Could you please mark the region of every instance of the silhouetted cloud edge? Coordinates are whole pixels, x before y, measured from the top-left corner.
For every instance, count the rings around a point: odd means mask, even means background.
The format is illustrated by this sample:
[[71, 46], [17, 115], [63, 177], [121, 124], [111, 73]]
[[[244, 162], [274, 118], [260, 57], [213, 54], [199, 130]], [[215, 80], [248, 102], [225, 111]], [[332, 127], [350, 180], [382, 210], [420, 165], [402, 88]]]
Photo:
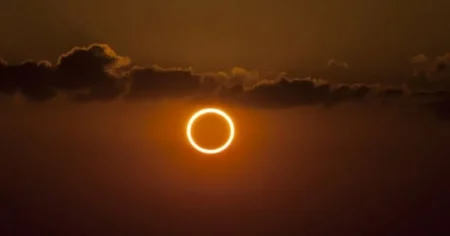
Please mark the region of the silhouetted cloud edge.
[[[387, 100], [408, 99], [419, 101], [437, 112], [440, 117], [447, 119], [450, 101], [449, 91], [444, 85], [442, 89], [430, 87], [428, 82], [421, 87], [419, 83], [412, 82], [399, 87], [376, 84], [357, 83], [349, 84], [332, 84], [322, 78], [292, 78], [283, 73], [279, 73], [268, 77], [261, 76], [257, 71], [250, 71], [243, 68], [235, 67], [229, 72], [196, 73], [190, 68], [163, 68], [155, 65], [148, 67], [144, 67], [133, 64], [130, 58], [118, 55], [113, 49], [106, 44], [95, 43], [85, 47], [75, 47], [67, 52], [61, 54], [54, 65], [47, 61], [26, 61], [17, 65], [11, 65], [0, 59], [0, 93], [11, 95], [18, 93], [22, 94], [28, 101], [40, 102], [50, 100], [62, 93], [72, 100], [81, 102], [98, 101], [108, 101], [120, 99], [131, 101], [147, 99], [186, 98], [236, 103], [247, 106], [269, 108], [283, 108], [296, 106], [309, 105], [333, 106], [345, 102], [357, 102], [373, 99], [383, 101]], [[427, 56], [420, 54], [410, 59], [414, 67], [413, 76], [425, 76], [429, 82], [433, 76], [439, 75], [439, 81], [445, 80], [442, 76], [450, 56], [441, 56], [430, 62]], [[332, 59], [328, 64], [348, 68], [348, 63]]]

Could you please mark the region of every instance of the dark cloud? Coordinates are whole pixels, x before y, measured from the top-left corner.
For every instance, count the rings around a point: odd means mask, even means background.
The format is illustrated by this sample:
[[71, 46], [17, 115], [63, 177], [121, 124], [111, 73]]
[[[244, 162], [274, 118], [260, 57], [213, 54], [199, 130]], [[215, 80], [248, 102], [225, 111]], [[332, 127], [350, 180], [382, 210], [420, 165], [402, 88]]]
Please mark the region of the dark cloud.
[[411, 58], [410, 61], [413, 67], [413, 71], [412, 78], [408, 81], [410, 86], [414, 88], [424, 88], [441, 89], [443, 88], [450, 89], [450, 72], [449, 68], [450, 64], [450, 53], [446, 53], [446, 54], [432, 58], [427, 56], [423, 54], [419, 54]]
[[125, 92], [125, 83], [122, 79], [123, 75], [122, 69], [128, 67], [131, 62], [129, 58], [123, 57], [116, 54], [108, 45], [102, 44], [94, 44], [88, 47], [77, 47], [66, 53], [60, 56], [56, 65], [54, 86], [59, 89], [73, 91], [82, 90], [83, 92], [74, 97], [79, 100], [108, 100], [116, 98], [121, 94]]
[[[132, 64], [130, 59], [119, 55], [106, 44], [93, 44], [87, 47], [76, 47], [59, 57], [56, 64], [52, 65], [46, 61], [27, 61], [18, 65], [11, 65], [0, 59], [0, 92], [11, 95], [19, 92], [27, 99], [33, 101], [46, 101], [61, 93], [74, 100], [82, 102], [95, 101], [106, 101], [116, 99], [137, 100], [171, 98], [191, 98], [200, 101], [232, 102], [255, 107], [282, 108], [305, 105], [333, 106], [345, 102], [363, 101], [369, 99], [379, 99], [383, 101], [394, 101], [401, 98], [411, 97], [418, 99], [424, 99], [432, 105], [427, 106], [433, 109], [442, 117], [447, 117], [444, 112], [447, 108], [448, 89], [444, 83], [449, 81], [450, 53], [431, 59], [422, 53], [409, 60], [414, 65], [413, 77], [406, 86], [383, 86], [378, 84], [372, 85], [362, 83], [344, 84], [334, 84], [319, 78], [290, 78], [284, 73], [272, 73], [268, 75], [262, 75], [258, 72], [236, 67], [229, 72], [195, 73], [192, 69], [170, 68], [162, 68], [158, 66], [140, 67]], [[329, 67], [347, 70], [349, 65], [342, 60], [331, 59], [328, 63]]]
[[40, 101], [49, 99], [55, 96], [56, 92], [51, 86], [53, 78], [54, 72], [49, 62], [41, 61], [43, 62], [37, 62], [27, 61], [17, 65], [10, 65], [4, 64], [0, 69], [0, 91], [8, 94], [12, 94], [17, 91], [21, 92], [28, 100]]
[[110, 72], [119, 67], [121, 62], [122, 58], [118, 56], [106, 45], [99, 45], [92, 45], [87, 48], [74, 48], [69, 52], [64, 54], [59, 58], [56, 66], [58, 79], [55, 81], [55, 85], [59, 88], [76, 90], [77, 89], [84, 89], [94, 87], [106, 80], [111, 80], [114, 75]]
[[415, 91], [411, 93], [411, 97], [422, 98], [435, 99], [433, 98], [443, 99], [450, 98], [450, 91], [446, 90], [438, 90], [432, 91], [428, 90], [425, 90], [421, 91]]
[[330, 86], [326, 83], [313, 79], [293, 79], [283, 78], [277, 81], [263, 81], [245, 92], [242, 97], [242, 101], [259, 107], [289, 107], [299, 105], [308, 105], [321, 103], [329, 97]]
[[424, 64], [427, 62], [428, 62], [429, 58], [426, 55], [422, 54], [418, 54], [410, 58], [410, 62], [415, 65]]
[[134, 68], [129, 73], [131, 84], [128, 92], [125, 98], [150, 98], [179, 97], [183, 97], [195, 94], [199, 91], [201, 84], [201, 78], [199, 75], [195, 75], [190, 69], [165, 69], [155, 66], [148, 68]]
[[244, 104], [258, 107], [277, 108], [283, 108], [304, 105], [317, 105], [332, 106], [347, 101], [359, 101], [364, 99], [372, 89], [370, 85], [356, 84], [351, 85], [345, 84], [332, 85], [323, 80], [311, 78], [305, 78], [301, 79], [297, 78], [292, 79], [284, 77], [280, 79], [268, 81], [262, 81], [251, 88], [245, 89], [241, 86], [234, 86], [225, 90], [221, 95], [233, 98]]
[[388, 89], [381, 90], [379, 93], [379, 95], [385, 98], [395, 98], [402, 97], [405, 93], [404, 89], [400, 88], [386, 88]]
[[350, 85], [344, 84], [340, 84], [330, 91], [331, 93], [331, 103], [335, 103], [347, 100], [358, 101], [362, 99], [368, 95], [371, 90], [373, 90], [373, 87], [368, 85], [362, 84], [356, 84]]
[[329, 59], [327, 63], [327, 66], [332, 68], [335, 67], [347, 69], [349, 68], [349, 64], [345, 61], [344, 61], [334, 58], [330, 59]]
[[102, 44], [94, 44], [88, 47], [77, 47], [66, 53], [60, 56], [56, 65], [52, 66], [49, 62], [43, 61], [39, 62], [27, 61], [19, 65], [9, 65], [5, 63], [0, 68], [0, 91], [10, 94], [17, 92], [21, 93], [30, 100], [47, 100], [52, 98], [57, 95], [56, 90], [65, 91], [77, 100], [107, 100], [116, 98], [126, 90], [124, 84], [121, 80], [122, 77], [120, 69], [130, 64], [129, 58], [118, 56], [109, 46]]

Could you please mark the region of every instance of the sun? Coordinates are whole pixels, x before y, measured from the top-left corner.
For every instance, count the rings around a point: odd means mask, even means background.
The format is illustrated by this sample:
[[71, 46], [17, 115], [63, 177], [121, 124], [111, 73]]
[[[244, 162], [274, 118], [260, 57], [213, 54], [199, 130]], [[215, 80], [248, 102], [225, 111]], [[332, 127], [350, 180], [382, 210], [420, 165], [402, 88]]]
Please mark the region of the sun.
[[[223, 111], [219, 109], [215, 108], [205, 108], [198, 111], [189, 119], [186, 130], [186, 134], [189, 141], [192, 146], [197, 150], [205, 154], [216, 154], [221, 152], [228, 148], [229, 146], [232, 142], [234, 138], [235, 131], [234, 124], [232, 120], [229, 115], [228, 115]], [[200, 116], [204, 115], [206, 114], [215, 114], [220, 116], [226, 120], [229, 126], [229, 130], [230, 130], [229, 136], [226, 142], [221, 146], [217, 148], [213, 149], [207, 149], [200, 146], [195, 142], [192, 136], [192, 127], [195, 122]]]

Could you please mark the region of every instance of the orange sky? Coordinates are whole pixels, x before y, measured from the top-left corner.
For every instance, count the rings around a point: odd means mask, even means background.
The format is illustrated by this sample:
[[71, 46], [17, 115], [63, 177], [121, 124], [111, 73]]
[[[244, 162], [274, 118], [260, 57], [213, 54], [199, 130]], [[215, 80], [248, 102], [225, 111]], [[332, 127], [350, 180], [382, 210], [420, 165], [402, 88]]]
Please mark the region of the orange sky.
[[26, 59], [52, 59], [76, 45], [85, 45], [95, 42], [107, 43], [121, 54], [129, 56], [140, 65], [160, 64], [166, 66], [191, 66], [203, 70], [225, 69], [235, 66], [242, 66], [252, 69], [294, 71], [301, 73], [310, 73], [323, 67], [329, 58], [341, 58], [357, 69], [372, 73], [379, 71], [403, 70], [409, 58], [422, 52], [433, 57], [448, 52], [449, 30], [449, 1], [441, 0], [426, 3], [419, 1], [357, 0], [283, 1], [268, 0], [262, 1], [249, 0], [229, 1], [182, 0], [158, 1], [131, 0], [126, 2], [114, 0], [71, 0], [62, 2], [54, 0], [17, 0], [3, 3], [0, 12], [0, 55], [9, 61], [20, 61]]
[[[448, 224], [450, 133], [450, 1], [386, 0], [241, 0], [219, 1], [193, 0], [126, 0], [13, 0], [1, 2], [0, 10], [0, 235], [208, 235], [351, 235], [450, 235]], [[217, 107], [225, 110], [234, 120], [236, 135], [230, 147], [217, 155], [207, 156], [195, 150], [186, 139], [186, 127], [189, 117], [203, 107]], [[222, 143], [227, 131], [222, 121], [210, 120], [195, 130], [201, 143], [213, 146]]]

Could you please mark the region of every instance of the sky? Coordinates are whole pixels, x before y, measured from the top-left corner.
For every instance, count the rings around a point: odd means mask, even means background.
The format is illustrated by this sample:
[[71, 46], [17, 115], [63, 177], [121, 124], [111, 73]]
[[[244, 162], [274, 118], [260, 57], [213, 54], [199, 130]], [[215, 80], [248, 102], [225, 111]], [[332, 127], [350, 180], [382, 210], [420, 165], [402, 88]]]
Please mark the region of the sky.
[[[327, 0], [303, 1], [246, 0], [234, 1], [175, 0], [157, 1], [97, 1], [16, 0], [2, 3], [0, 10], [0, 182], [0, 235], [358, 235], [448, 235], [450, 167], [450, 71], [450, 1]], [[217, 107], [227, 112], [235, 122], [236, 134], [230, 147], [217, 155], [207, 156], [196, 151], [188, 142], [185, 131], [190, 116], [203, 107]], [[227, 128], [223, 121], [209, 117], [194, 127], [199, 142], [207, 146], [214, 146], [226, 139]]]
[[279, 1], [271, 0], [210, 1], [196, 0], [144, 1], [140, 0], [120, 1], [94, 1], [19, 0], [2, 3], [0, 27], [2, 35], [0, 53], [6, 60], [19, 61], [24, 59], [53, 60], [63, 52], [70, 50], [74, 46], [84, 46], [94, 42], [107, 43], [120, 54], [129, 56], [139, 64], [161, 64], [165, 66], [192, 66], [199, 69], [227, 69], [234, 66], [239, 66], [253, 69], [295, 71], [306, 73], [320, 69], [332, 58], [341, 58], [357, 69], [373, 72], [381, 70], [404, 70], [410, 58], [421, 53], [435, 57], [449, 52], [448, 42], [450, 38], [448, 21], [450, 17], [450, 2], [443, 0], [436, 0], [426, 3], [422, 1], [354, 0]]

